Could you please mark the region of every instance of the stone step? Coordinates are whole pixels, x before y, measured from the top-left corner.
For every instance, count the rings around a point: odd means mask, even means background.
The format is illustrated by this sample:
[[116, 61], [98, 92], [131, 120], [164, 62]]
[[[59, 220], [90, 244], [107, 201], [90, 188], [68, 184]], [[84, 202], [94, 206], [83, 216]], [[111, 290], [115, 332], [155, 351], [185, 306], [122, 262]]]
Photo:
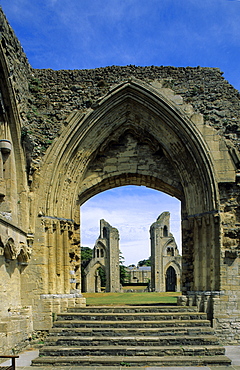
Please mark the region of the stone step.
[[75, 356], [64, 356], [60, 357], [52, 356], [40, 357], [32, 361], [32, 366], [57, 366], [79, 366], [87, 368], [89, 366], [127, 366], [125, 367], [135, 366], [193, 366], [197, 367], [202, 366], [212, 365], [212, 366], [216, 365], [227, 366], [231, 365], [231, 360], [224, 355], [204, 356], [191, 356], [151, 356], [153, 357], [145, 356]]
[[147, 321], [140, 320], [120, 321], [109, 321], [93, 320], [89, 321], [85, 320], [59, 320], [54, 322], [54, 328], [58, 327], [65, 328], [106, 328], [110, 327], [119, 328], [125, 327], [126, 328], [150, 328], [173, 327], [190, 327], [190, 326], [194, 327], [200, 326], [209, 327], [210, 324], [208, 320], [193, 319], [191, 320], [179, 320], [169, 319], [171, 320]]
[[110, 345], [106, 346], [101, 346], [99, 345], [90, 347], [86, 346], [76, 347], [45, 346], [40, 350], [39, 356], [84, 356], [150, 356], [190, 356], [208, 356], [225, 355], [225, 348], [219, 345], [198, 346], [190, 345], [182, 345], [150, 346], [136, 346], [128, 345], [114, 346]]
[[85, 312], [91, 313], [93, 312], [98, 313], [96, 312], [103, 313], [133, 313], [142, 312], [140, 313], [149, 312], [187, 312], [185, 311], [192, 312], [197, 312], [197, 307], [195, 306], [172, 306], [158, 305], [148, 306], [150, 305], [144, 306], [128, 306], [124, 305], [126, 306], [90, 306], [75, 308], [68, 308], [67, 312], [74, 312], [78, 313]]
[[220, 365], [230, 365], [231, 361], [225, 356], [225, 348], [218, 344], [218, 339], [213, 335], [213, 331], [205, 313], [198, 313], [196, 308], [182, 307], [153, 306], [152, 310], [148, 307], [140, 307], [136, 306], [124, 307], [115, 307], [71, 309], [67, 313], [59, 314], [49, 335], [44, 346], [40, 349], [40, 357], [32, 362], [34, 366], [86, 366], [133, 366], [182, 366]]
[[84, 320], [93, 321], [97, 320], [106, 321], [132, 321], [137, 320], [146, 321], [169, 320], [203, 320], [207, 318], [206, 313], [194, 312], [190, 312], [152, 312], [144, 313], [140, 312], [132, 313], [124, 313], [126, 312], [118, 313], [100, 313], [98, 312], [94, 313], [84, 312], [80, 313], [76, 312], [69, 313], [71, 312], [62, 313], [57, 315], [57, 321], [68, 320]]
[[177, 327], [179, 326], [173, 327], [145, 328], [122, 328], [108, 327], [103, 329], [101, 328], [68, 328], [56, 327], [51, 329], [49, 336], [94, 336], [98, 337], [110, 336], [142, 335], [140, 336], [164, 336], [169, 335], [173, 336], [186, 335], [209, 335], [214, 333], [214, 331], [209, 325], [209, 321], [207, 326], [201, 326], [191, 327], [189, 324], [189, 327]]
[[71, 346], [69, 347], [77, 346], [81, 347], [82, 346], [123, 346], [129, 343], [133, 346], [142, 346], [146, 347], [151, 346], [173, 346], [180, 345], [178, 346], [192, 345], [192, 346], [196, 345], [200, 346], [207, 345], [215, 345], [220, 344], [218, 340], [214, 335], [194, 336], [190, 335], [186, 336], [132, 336], [131, 335], [118, 337], [114, 336], [104, 337], [88, 337], [70, 336], [48, 337], [46, 341], [46, 346]]

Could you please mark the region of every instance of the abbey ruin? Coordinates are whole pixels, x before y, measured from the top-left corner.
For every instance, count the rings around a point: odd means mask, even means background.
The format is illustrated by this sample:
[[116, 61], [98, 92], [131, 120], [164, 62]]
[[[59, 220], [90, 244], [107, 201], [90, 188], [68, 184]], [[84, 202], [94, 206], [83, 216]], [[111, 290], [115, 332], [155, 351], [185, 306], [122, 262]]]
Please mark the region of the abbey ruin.
[[158, 292], [171, 291], [181, 292], [181, 274], [182, 264], [181, 257], [178, 250], [174, 237], [170, 231], [170, 212], [163, 212], [158, 218], [155, 223], [152, 224], [150, 229], [151, 247], [151, 259], [152, 263], [151, 274], [151, 289]]
[[88, 264], [84, 270], [84, 281], [85, 285], [82, 290], [85, 292], [101, 292], [101, 284], [100, 277], [98, 273], [98, 270], [100, 267], [104, 269], [106, 276], [106, 292], [120, 292], [120, 281], [119, 258], [119, 234], [118, 230], [102, 219], [100, 222], [100, 235], [95, 244], [93, 251], [93, 257]]
[[[158, 218], [156, 222], [152, 224], [150, 229], [151, 245], [151, 267], [147, 269], [143, 267], [127, 268], [129, 279], [129, 283], [148, 283], [148, 289], [155, 292], [176, 291], [180, 292], [181, 282], [181, 258], [174, 238], [170, 230], [170, 212], [163, 212]], [[109, 223], [102, 219], [100, 222], [100, 235], [95, 244], [92, 258], [84, 269], [82, 280], [83, 282], [82, 291], [90, 293], [95, 292], [101, 292], [101, 281], [98, 268], [102, 268], [105, 273], [106, 283], [105, 292], [121, 292], [120, 275], [120, 266], [119, 232], [116, 228], [112, 227]]]
[[0, 352], [4, 353], [12, 348], [26, 345], [35, 331], [47, 330], [51, 327], [54, 314], [65, 311], [69, 307], [80, 307], [86, 305], [81, 293], [80, 242], [81, 205], [93, 196], [105, 190], [124, 185], [143, 185], [166, 193], [181, 200], [182, 234], [182, 295], [179, 304], [196, 305], [211, 318], [216, 332], [226, 343], [240, 343], [240, 337], [240, 244], [240, 190], [239, 121], [240, 115], [239, 92], [225, 80], [220, 70], [215, 68], [195, 68], [115, 66], [90, 70], [40, 70], [31, 68], [20, 44], [2, 12], [0, 12], [0, 238]]

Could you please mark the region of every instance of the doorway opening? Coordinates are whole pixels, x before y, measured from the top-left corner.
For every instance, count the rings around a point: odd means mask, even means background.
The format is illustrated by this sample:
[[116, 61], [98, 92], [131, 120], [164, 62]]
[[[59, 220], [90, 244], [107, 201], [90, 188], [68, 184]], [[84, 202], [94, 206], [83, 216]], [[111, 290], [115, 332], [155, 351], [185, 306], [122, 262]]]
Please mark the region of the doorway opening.
[[169, 266], [166, 272], [166, 292], [175, 292], [176, 290], [176, 274], [175, 269], [171, 266]]
[[[121, 278], [124, 274], [127, 284], [135, 282], [131, 277], [131, 273], [138, 278], [137, 282], [146, 284], [147, 281], [150, 288], [151, 272], [151, 259], [150, 236], [149, 232], [151, 226], [163, 211], [169, 211], [171, 215], [171, 226], [168, 231], [166, 225], [163, 231], [164, 236], [171, 231], [174, 236], [179, 249], [181, 252], [181, 202], [177, 199], [159, 191], [142, 186], [127, 185], [111, 189], [98, 194], [91, 198], [81, 206], [81, 247], [86, 248], [93, 249], [99, 234], [99, 221], [103, 219], [119, 231], [120, 262]], [[99, 260], [103, 264], [103, 257], [99, 251]], [[106, 231], [104, 227], [100, 238], [105, 236]], [[121, 279], [121, 284], [123, 287], [123, 282]], [[123, 269], [126, 270], [123, 275]]]

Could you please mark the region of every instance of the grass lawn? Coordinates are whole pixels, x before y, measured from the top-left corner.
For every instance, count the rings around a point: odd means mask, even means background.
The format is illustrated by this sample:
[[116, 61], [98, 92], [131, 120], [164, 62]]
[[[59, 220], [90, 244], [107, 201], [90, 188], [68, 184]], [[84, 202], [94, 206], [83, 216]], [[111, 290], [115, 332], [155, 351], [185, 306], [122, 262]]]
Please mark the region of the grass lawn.
[[160, 292], [162, 293], [152, 292], [137, 293], [83, 293], [83, 295], [86, 299], [86, 304], [89, 305], [130, 305], [165, 304], [169, 304], [169, 305], [177, 303], [177, 297], [182, 294], [178, 292]]

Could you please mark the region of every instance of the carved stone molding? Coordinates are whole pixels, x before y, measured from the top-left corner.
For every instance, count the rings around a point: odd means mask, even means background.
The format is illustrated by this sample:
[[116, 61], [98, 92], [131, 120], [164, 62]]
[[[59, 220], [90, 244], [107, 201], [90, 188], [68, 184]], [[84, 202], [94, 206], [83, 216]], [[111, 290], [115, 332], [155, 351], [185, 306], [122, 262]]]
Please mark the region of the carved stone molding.
[[28, 265], [29, 261], [31, 257], [32, 252], [32, 248], [28, 245], [23, 243], [20, 243], [21, 247], [20, 252], [17, 258], [19, 264], [22, 265]]
[[0, 255], [4, 256], [6, 261], [8, 262], [10, 261], [17, 260], [20, 265], [26, 265], [28, 264], [31, 257], [32, 251], [31, 242], [30, 244], [27, 240], [27, 243], [22, 242], [17, 242], [11, 237], [9, 237], [5, 244], [5, 246], [2, 240], [0, 236]]
[[17, 257], [20, 253], [21, 248], [20, 245], [16, 244], [13, 238], [9, 237], [4, 247], [4, 255], [6, 260], [13, 260], [17, 259]]

